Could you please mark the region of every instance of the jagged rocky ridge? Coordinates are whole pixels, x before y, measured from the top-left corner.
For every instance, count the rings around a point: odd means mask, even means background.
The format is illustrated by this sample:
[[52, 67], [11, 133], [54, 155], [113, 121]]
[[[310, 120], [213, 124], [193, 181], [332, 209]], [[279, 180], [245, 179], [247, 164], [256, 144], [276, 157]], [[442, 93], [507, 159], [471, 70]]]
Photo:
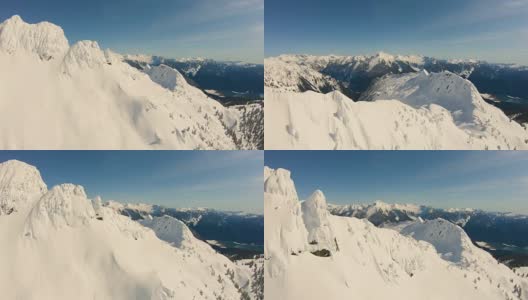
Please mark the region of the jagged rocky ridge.
[[0, 24], [0, 102], [3, 108], [1, 121], [2, 129], [0, 143], [4, 149], [206, 149], [255, 149], [263, 143], [262, 104], [231, 108], [225, 107], [185, 81], [176, 70], [162, 66], [154, 67], [148, 75], [125, 63], [122, 56], [109, 50], [102, 51], [95, 41], [80, 41], [70, 46], [61, 28], [50, 23], [27, 24], [17, 15]]
[[[397, 75], [386, 75], [368, 83], [358, 98], [363, 101], [354, 102], [331, 80], [311, 80], [309, 85], [316, 88], [303, 89], [296, 83], [317, 77], [314, 72], [329, 62], [324, 57], [283, 56], [266, 60], [266, 77], [267, 119], [265, 129], [269, 137], [265, 142], [266, 149], [472, 149], [528, 149], [528, 133], [526, 128], [508, 118], [501, 110], [484, 101], [474, 85], [466, 79], [449, 71], [431, 73], [417, 69], [413, 72]], [[375, 71], [381, 63], [385, 65], [387, 58], [381, 56], [373, 58], [357, 58], [365, 70]], [[411, 61], [419, 58], [405, 58]]]
[[0, 199], [4, 204], [0, 220], [0, 288], [5, 299], [198, 299], [261, 299], [253, 291], [253, 274], [250, 268], [238, 265], [214, 251], [205, 243], [195, 238], [185, 224], [171, 217], [154, 218], [143, 225], [117, 213], [113, 209], [102, 206], [100, 197], [90, 200], [81, 186], [70, 184], [57, 185], [48, 190], [39, 173], [35, 168], [19, 161], [9, 161], [0, 164], [0, 188], [3, 192]]
[[294, 299], [453, 299], [527, 299], [528, 282], [526, 278], [499, 263], [488, 253], [474, 246], [461, 228], [442, 219], [414, 222], [399, 230], [374, 227], [368, 220], [330, 215], [326, 212], [326, 202], [323, 193], [317, 190], [305, 203], [299, 200], [288, 170], [264, 168], [264, 180], [265, 233], [265, 293], [267, 297]]

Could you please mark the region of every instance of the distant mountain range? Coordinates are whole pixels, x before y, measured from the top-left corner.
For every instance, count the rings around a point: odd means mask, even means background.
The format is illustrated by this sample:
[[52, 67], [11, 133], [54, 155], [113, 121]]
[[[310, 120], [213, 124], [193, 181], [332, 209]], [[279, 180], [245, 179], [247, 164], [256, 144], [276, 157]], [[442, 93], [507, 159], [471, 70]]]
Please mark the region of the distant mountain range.
[[105, 207], [112, 208], [121, 214], [129, 217], [134, 220], [147, 220], [154, 217], [170, 216], [184, 222], [194, 234], [198, 238], [209, 243], [220, 252], [230, 257], [237, 259], [251, 257], [258, 255], [263, 254], [264, 236], [264, 215], [247, 213], [222, 211], [204, 208], [200, 209], [184, 209], [170, 208], [157, 205], [139, 204], [123, 204], [111, 201], [104, 204]]
[[263, 99], [264, 88], [262, 83], [264, 76], [264, 65], [238, 62], [220, 61], [209, 59], [198, 58], [190, 59], [174, 59], [157, 56], [135, 55], [125, 55], [124, 61], [141, 70], [145, 69], [147, 65], [156, 66], [163, 64], [175, 69], [184, 75], [188, 82], [201, 89], [209, 96], [217, 100], [226, 105], [243, 104], [251, 101]]
[[[472, 82], [480, 93], [491, 95], [495, 100], [489, 102], [503, 110], [510, 116], [521, 123], [528, 122], [528, 90], [525, 85], [528, 80], [528, 67], [511, 64], [498, 64], [475, 60], [448, 60], [416, 55], [393, 55], [381, 52], [371, 56], [337, 56], [283, 55], [266, 59], [266, 67], [265, 82], [266, 86], [298, 91], [312, 90], [318, 92], [329, 92], [337, 89], [354, 100], [362, 100], [362, 95], [376, 79], [389, 74], [402, 74], [416, 72], [423, 70], [436, 73], [446, 71], [456, 74]], [[289, 78], [283, 78], [284, 74], [279, 71], [284, 68], [289, 69], [291, 73], [286, 73]]]
[[[485, 150], [515, 150], [528, 149], [528, 125], [524, 124], [524, 105], [528, 102], [514, 95], [486, 94], [482, 91], [497, 93], [505, 91], [517, 95], [528, 71], [526, 67], [507, 65], [496, 65], [475, 61], [445, 61], [419, 56], [395, 56], [383, 53], [372, 56], [326, 56], [284, 55], [265, 59], [266, 112], [265, 117], [266, 149], [305, 149], [425, 150], [476, 149]], [[477, 87], [472, 78], [491, 78], [487, 88]], [[508, 86], [500, 83], [512, 76], [516, 78]]]

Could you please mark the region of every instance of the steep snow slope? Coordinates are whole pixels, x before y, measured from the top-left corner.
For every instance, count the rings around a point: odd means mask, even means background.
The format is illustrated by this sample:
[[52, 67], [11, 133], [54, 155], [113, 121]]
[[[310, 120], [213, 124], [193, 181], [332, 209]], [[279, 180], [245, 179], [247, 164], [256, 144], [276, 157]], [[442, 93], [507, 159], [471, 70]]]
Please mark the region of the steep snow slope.
[[253, 259], [245, 259], [239, 260], [235, 262], [237, 265], [243, 269], [245, 269], [248, 274], [251, 274], [250, 284], [249, 287], [254, 300], [264, 300], [264, 256], [260, 256]]
[[[300, 215], [298, 209], [300, 204], [289, 171], [281, 169], [275, 170], [265, 168], [265, 195], [264, 205], [266, 217], [265, 290], [266, 297], [275, 299], [527, 299], [528, 280], [520, 277], [504, 266], [499, 264], [485, 252], [469, 244], [463, 243], [463, 236], [447, 240], [468, 251], [469, 264], [462, 264], [445, 259], [446, 255], [440, 256], [434, 244], [403, 235], [392, 229], [377, 228], [368, 221], [345, 217], [326, 216], [337, 249], [327, 249], [327, 255], [321, 255], [321, 251], [310, 251], [307, 231], [314, 230], [315, 219], [324, 218], [323, 210], [317, 209], [318, 213], [314, 214], [312, 209], [308, 216]], [[446, 236], [439, 232], [445, 228], [430, 224], [424, 224], [429, 232], [441, 237]], [[317, 207], [322, 209], [327, 205], [321, 192], [315, 192]], [[325, 222], [320, 222], [322, 227], [317, 230], [323, 230]], [[452, 227], [449, 232], [457, 232]]]
[[177, 90], [178, 87], [186, 86], [187, 84], [185, 78], [176, 70], [169, 67], [165, 65], [161, 64], [162, 65], [152, 67], [148, 66], [145, 72], [155, 82], [168, 89], [173, 90]]
[[181, 221], [166, 215], [161, 217], [157, 217], [150, 219], [140, 221], [141, 224], [152, 229], [160, 239], [168, 242], [179, 248], [196, 249], [204, 251], [207, 251], [212, 254], [215, 253], [206, 243], [193, 238], [194, 236], [187, 226]]
[[[307, 250], [307, 243], [308, 233], [302, 219], [302, 209], [293, 183], [290, 179], [290, 172], [286, 170], [282, 169], [273, 170], [269, 168], [265, 167], [264, 172], [265, 210], [265, 229], [264, 233], [265, 239], [265, 274], [273, 276], [282, 273], [282, 270], [287, 263], [290, 256]], [[268, 295], [268, 286], [266, 283], [265, 290], [265, 295], [273, 299], [273, 295]], [[287, 298], [285, 294], [281, 297]]]
[[[153, 224], [159, 222], [154, 231], [124, 216], [119, 215], [111, 208], [100, 206], [100, 198], [89, 200], [81, 186], [63, 184], [42, 192], [42, 196], [29, 199], [26, 206], [17, 206], [17, 211], [0, 216], [0, 287], [4, 299], [201, 299], [241, 299], [247, 292], [243, 289], [250, 283], [250, 275], [245, 271], [194, 238], [183, 224], [169, 220], [152, 220]], [[14, 191], [12, 195], [5, 192], [2, 197], [18, 199], [21, 194], [33, 195], [44, 187], [37, 179], [41, 177], [36, 171], [33, 183], [28, 180], [26, 186], [20, 187], [16, 181], [0, 181], [0, 188], [5, 191]], [[22, 177], [33, 169], [19, 162], [17, 167], [6, 168], [4, 164], [0, 165], [0, 179], [19, 172]], [[159, 239], [156, 235], [164, 225], [176, 230], [166, 230], [167, 236], [179, 242], [179, 246]]]
[[[248, 300], [257, 298], [259, 288], [254, 290], [252, 284], [254, 275], [253, 270], [238, 263], [235, 264], [226, 257], [217, 253], [206, 243], [195, 238], [187, 226], [181, 221], [166, 215], [161, 217], [156, 217], [152, 219], [139, 221], [141, 224], [153, 230], [157, 237], [186, 252], [189, 260], [194, 264], [201, 264], [199, 262], [215, 260], [216, 264], [212, 272], [225, 272], [225, 275], [234, 283], [240, 294], [240, 299], [244, 299], [243, 294]], [[257, 260], [249, 260], [255, 263], [257, 263]]]
[[[440, 255], [445, 259], [457, 263], [467, 264], [472, 261], [471, 257], [474, 255], [480, 255], [490, 259], [490, 255], [483, 251], [472, 251], [479, 248], [474, 247], [472, 242], [463, 229], [446, 220], [440, 219], [435, 220], [419, 221], [406, 226], [399, 231], [403, 234], [410, 236], [418, 240], [422, 240], [432, 244]], [[484, 252], [487, 255], [482, 255]], [[482, 258], [477, 259], [482, 261]]]
[[400, 229], [400, 232], [405, 235], [410, 236], [420, 241], [424, 241], [432, 244], [440, 256], [444, 259], [454, 263], [471, 273], [478, 275], [474, 281], [475, 285], [480, 287], [482, 284], [493, 283], [507, 296], [509, 292], [514, 299], [524, 299], [528, 297], [525, 293], [528, 288], [528, 280], [518, 272], [514, 271], [502, 264], [497, 264], [497, 261], [488, 253], [479, 248], [474, 246], [470, 239], [463, 229], [452, 223], [442, 219], [436, 219], [436, 220], [420, 221], [415, 222]]
[[266, 115], [265, 130], [268, 134], [265, 144], [266, 149], [528, 149], [528, 131], [517, 123], [513, 122], [498, 109], [484, 102], [475, 88], [470, 82], [449, 72], [428, 74], [424, 72], [403, 75], [386, 76], [375, 83], [365, 96], [366, 100], [376, 100], [371, 102], [362, 101], [356, 102], [337, 91], [326, 94], [317, 93], [310, 91], [303, 93], [285, 92], [278, 89], [266, 88]]
[[1, 119], [0, 146], [5, 149], [207, 149], [223, 149], [256, 148], [251, 142], [237, 141], [228, 132], [234, 131], [236, 136], [244, 137], [243, 128], [235, 125], [241, 117], [240, 111], [226, 108], [186, 82], [177, 71], [162, 66], [151, 69], [147, 75], [123, 62], [120, 55], [107, 51], [102, 51], [96, 42], [80, 41], [70, 47], [61, 28], [48, 23], [26, 24], [16, 15], [0, 25], [0, 101]]

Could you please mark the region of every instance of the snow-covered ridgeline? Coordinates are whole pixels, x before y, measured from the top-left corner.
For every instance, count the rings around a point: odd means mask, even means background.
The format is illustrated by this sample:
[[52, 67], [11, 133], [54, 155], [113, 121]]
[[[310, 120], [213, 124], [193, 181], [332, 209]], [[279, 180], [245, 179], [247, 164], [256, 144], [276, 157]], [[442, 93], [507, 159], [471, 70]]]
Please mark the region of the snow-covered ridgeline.
[[293, 299], [459, 299], [527, 299], [528, 280], [495, 260], [486, 252], [473, 245], [463, 230], [456, 225], [440, 219], [429, 221], [418, 220], [397, 231], [393, 229], [377, 228], [366, 220], [328, 215], [323, 193], [317, 190], [306, 202], [300, 203], [288, 170], [265, 168], [265, 232], [266, 236], [265, 287], [265, 297]]
[[123, 62], [123, 57], [108, 50], [103, 51], [95, 41], [80, 41], [70, 46], [61, 28], [49, 23], [27, 24], [17, 15], [0, 24], [0, 100], [2, 108], [0, 143], [4, 149], [102, 149], [256, 149], [254, 134], [264, 135], [261, 129], [247, 134], [245, 130], [253, 124], [246, 124], [263, 120], [247, 117], [253, 113], [262, 114], [261, 107], [250, 107], [246, 110], [225, 107], [216, 101], [207, 97], [202, 91], [188, 84], [179, 72], [164, 66], [153, 67], [145, 74]]
[[100, 198], [88, 199], [82, 187], [71, 184], [63, 184], [47, 189], [38, 171], [33, 167], [18, 161], [9, 161], [0, 164], [0, 185], [2, 209], [0, 217], [0, 289], [4, 298], [11, 299], [219, 299], [249, 299], [257, 299], [251, 289], [252, 274], [247, 267], [238, 266], [213, 250], [205, 243], [196, 239], [184, 224], [170, 217], [156, 218], [143, 225], [117, 213], [113, 208], [102, 206]]
[[309, 91], [302, 93], [266, 86], [266, 115], [265, 130], [268, 134], [265, 144], [266, 149], [466, 149], [528, 149], [528, 133], [526, 128], [511, 120], [500, 110], [485, 102], [471, 82], [449, 72], [435, 73], [416, 72], [406, 74], [385, 76], [375, 82], [362, 96], [363, 101], [355, 102], [337, 90], [326, 94]]

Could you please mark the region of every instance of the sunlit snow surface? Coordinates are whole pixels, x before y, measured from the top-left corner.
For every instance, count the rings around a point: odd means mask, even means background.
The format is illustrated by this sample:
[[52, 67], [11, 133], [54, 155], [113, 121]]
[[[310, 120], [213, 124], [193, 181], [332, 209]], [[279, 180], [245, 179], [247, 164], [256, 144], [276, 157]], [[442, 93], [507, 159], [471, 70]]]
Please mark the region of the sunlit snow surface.
[[170, 217], [153, 218], [143, 225], [120, 214], [110, 207], [101, 206], [101, 198], [88, 199], [83, 188], [72, 184], [63, 184], [48, 189], [35, 168], [19, 161], [8, 161], [0, 165], [0, 245], [0, 289], [2, 299], [54, 300], [61, 299], [221, 299], [239, 300], [246, 293], [250, 299], [257, 299], [252, 292], [253, 269], [246, 265], [238, 265], [216, 252], [204, 242], [197, 240], [183, 223]]
[[[265, 194], [264, 198], [265, 220], [265, 296], [274, 299], [417, 299], [527, 299], [528, 279], [517, 274], [525, 271], [520, 269], [515, 273], [504, 265], [500, 264], [488, 253], [472, 244], [465, 232], [458, 226], [440, 219], [429, 221], [417, 220], [400, 229], [401, 233], [394, 229], [378, 228], [366, 220], [329, 215], [326, 211], [326, 202], [323, 192], [317, 191], [307, 201], [313, 202], [307, 206], [299, 200], [288, 170], [264, 168]], [[325, 248], [330, 255], [320, 255]]]
[[[388, 149], [392, 150], [407, 149], [518, 149], [528, 149], [528, 133], [526, 128], [511, 120], [499, 109], [485, 102], [473, 84], [460, 76], [449, 72], [429, 73], [425, 71], [396, 75], [386, 75], [375, 81], [361, 96], [362, 101], [356, 102], [341, 92], [338, 84], [331, 78], [317, 71], [317, 66], [327, 64], [324, 59], [339, 59], [334, 57], [283, 56], [276, 58], [270, 58], [265, 60], [265, 93], [266, 101], [265, 128], [266, 136], [265, 149]], [[384, 55], [369, 58], [361, 57], [339, 58], [354, 60], [341, 63], [350, 65], [351, 71], [358, 64], [392, 61], [395, 57]], [[403, 60], [412, 62], [419, 58], [411, 57], [398, 57]]]
[[225, 107], [188, 83], [177, 71], [165, 66], [159, 66], [151, 69], [145, 74], [123, 62], [121, 56], [108, 50], [102, 51], [97, 43], [92, 41], [81, 41], [70, 46], [61, 28], [49, 23], [27, 24], [17, 15], [0, 24], [0, 146], [4, 149], [254, 149], [258, 147], [253, 139], [255, 134], [264, 134], [260, 129], [247, 133], [245, 128], [254, 126], [252, 114], [262, 114], [261, 106], [247, 106], [245, 110]]

